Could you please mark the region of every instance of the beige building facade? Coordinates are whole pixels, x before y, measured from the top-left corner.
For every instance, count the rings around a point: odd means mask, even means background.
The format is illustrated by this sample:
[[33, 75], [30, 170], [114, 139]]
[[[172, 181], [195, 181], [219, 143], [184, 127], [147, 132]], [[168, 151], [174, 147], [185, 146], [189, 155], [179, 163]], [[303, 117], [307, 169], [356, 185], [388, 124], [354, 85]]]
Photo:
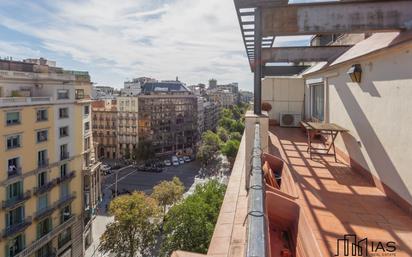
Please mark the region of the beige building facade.
[[[389, 197], [410, 213], [412, 213], [412, 176], [410, 170], [409, 156], [412, 156], [412, 134], [410, 133], [412, 122], [411, 110], [412, 82], [411, 70], [412, 64], [412, 38], [406, 33], [393, 32], [375, 34], [365, 40], [360, 42], [329, 65], [317, 66], [305, 73], [305, 92], [306, 98], [305, 115], [307, 119], [317, 119], [331, 123], [336, 123], [350, 131], [337, 138], [336, 145], [341, 155], [368, 178]], [[353, 82], [347, 71], [355, 64], [359, 64], [361, 68], [361, 82]]]
[[[0, 213], [4, 218], [0, 219], [1, 236], [0, 245], [1, 250], [7, 257], [18, 256], [82, 256], [84, 251], [84, 210], [88, 203], [84, 199], [84, 186], [85, 174], [90, 173], [98, 174], [99, 163], [93, 158], [94, 152], [91, 131], [91, 109], [88, 97], [91, 90], [90, 78], [87, 73], [66, 71], [40, 61], [36, 63], [30, 62], [0, 61], [0, 144], [3, 149], [0, 153], [3, 169], [0, 175], [2, 206]], [[94, 193], [100, 194], [100, 179], [97, 174], [94, 178]], [[93, 166], [87, 166], [87, 159]]]

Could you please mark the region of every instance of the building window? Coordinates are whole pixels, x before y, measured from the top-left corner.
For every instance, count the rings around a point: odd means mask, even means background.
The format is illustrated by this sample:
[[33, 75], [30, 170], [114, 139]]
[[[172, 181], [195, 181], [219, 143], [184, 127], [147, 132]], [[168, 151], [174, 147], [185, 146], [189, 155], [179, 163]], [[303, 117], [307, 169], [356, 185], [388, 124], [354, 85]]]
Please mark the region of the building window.
[[38, 151], [38, 166], [39, 168], [43, 168], [47, 166], [48, 165], [47, 150], [41, 150], [43, 151]]
[[67, 118], [69, 117], [69, 113], [68, 108], [59, 108], [59, 118]]
[[[48, 217], [38, 223], [37, 226], [37, 237], [38, 239], [48, 234], [52, 229], [52, 221], [51, 217]], [[47, 254], [46, 256], [48, 256]]]
[[62, 145], [60, 147], [60, 154], [61, 160], [65, 160], [69, 158], [68, 147], [68, 145], [66, 144]]
[[316, 119], [320, 121], [324, 121], [324, 86], [325, 85], [321, 84], [310, 85], [311, 91], [311, 117]]
[[85, 106], [84, 107], [84, 115], [89, 115], [90, 111], [90, 107], [91, 106], [87, 105]]
[[47, 192], [46, 194], [40, 195], [38, 198], [38, 211], [40, 211], [45, 210], [48, 206], [48, 197]]
[[47, 110], [43, 109], [45, 110], [37, 110], [37, 121], [47, 121], [48, 119], [48, 114]]
[[7, 186], [7, 200], [10, 200], [15, 199], [19, 197], [23, 194], [23, 185], [22, 181], [21, 181], [14, 183]]
[[75, 95], [76, 99], [84, 99], [84, 89], [76, 89], [75, 91]]
[[8, 241], [6, 249], [7, 251], [7, 257], [12, 257], [16, 255], [21, 252], [24, 248], [25, 242], [23, 233], [13, 238]]
[[46, 185], [47, 179], [47, 172], [41, 172], [43, 173], [39, 173], [38, 176], [38, 186], [39, 188], [45, 185]]
[[15, 175], [19, 174], [20, 170], [20, 162], [19, 157], [17, 157], [8, 160], [8, 177], [11, 177]]
[[61, 177], [65, 177], [68, 173], [68, 164], [66, 163], [67, 164], [62, 164], [60, 167], [60, 175]]
[[64, 126], [66, 127], [60, 127], [59, 130], [59, 136], [62, 137], [67, 137], [69, 135], [68, 130], [69, 130], [68, 126]]
[[85, 151], [89, 149], [90, 149], [90, 137], [88, 137], [84, 139], [84, 149]]
[[90, 129], [90, 122], [86, 122], [85, 121], [84, 126], [85, 133], [89, 131]]
[[58, 89], [57, 92], [57, 98], [60, 99], [69, 99], [69, 90], [67, 89]]
[[[49, 242], [43, 246], [38, 250], [36, 252], [35, 257], [43, 257], [56, 256], [55, 252], [54, 251], [52, 246], [52, 242]], [[50, 228], [51, 230], [51, 227]]]
[[11, 136], [8, 136], [7, 139], [7, 147], [8, 151], [10, 149], [19, 148], [21, 146], [20, 141], [21, 143], [21, 139], [20, 135], [15, 135]]
[[69, 193], [70, 188], [69, 186], [69, 182], [64, 182], [66, 183], [62, 183], [60, 187], [60, 195], [62, 199], [67, 198], [65, 197], [69, 196], [70, 192]]
[[16, 125], [21, 124], [20, 116], [20, 112], [8, 112], [6, 115], [6, 121], [8, 126], [12, 125]]
[[44, 142], [48, 140], [48, 131], [46, 130], [40, 130], [42, 131], [37, 131], [37, 143]]
[[72, 215], [71, 213], [71, 209], [70, 205], [68, 205], [66, 206], [60, 210], [60, 222], [61, 224], [68, 220], [69, 220]]

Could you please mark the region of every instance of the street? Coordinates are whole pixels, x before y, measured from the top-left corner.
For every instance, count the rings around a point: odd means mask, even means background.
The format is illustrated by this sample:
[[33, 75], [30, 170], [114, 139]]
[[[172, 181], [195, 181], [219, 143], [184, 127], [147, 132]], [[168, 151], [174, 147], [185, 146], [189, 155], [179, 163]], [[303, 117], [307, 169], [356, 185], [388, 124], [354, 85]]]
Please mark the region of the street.
[[[137, 168], [131, 167], [127, 167], [120, 169], [118, 176], [118, 190], [120, 193], [125, 190], [130, 192], [137, 191], [143, 191], [147, 194], [151, 193], [154, 186], [164, 180], [170, 180], [176, 175], [184, 183], [185, 191], [189, 190], [193, 191], [192, 185], [195, 183], [195, 178], [200, 168], [200, 162], [196, 161], [191, 161], [193, 162], [183, 164], [176, 167], [173, 166], [165, 167], [163, 172], [159, 173], [138, 171]], [[110, 204], [112, 191], [114, 191], [115, 187], [115, 170], [113, 173], [102, 178], [102, 188], [104, 195], [99, 207], [99, 211], [97, 217], [94, 219], [92, 232], [93, 234], [93, 243], [88, 248], [85, 253], [85, 257], [108, 257], [111, 255], [104, 255], [98, 252], [97, 249], [100, 241], [99, 238], [104, 232], [107, 224], [113, 221], [113, 217], [107, 215], [106, 210], [106, 205]]]
[[[176, 167], [172, 166], [168, 167], [165, 167], [163, 172], [159, 173], [138, 171], [137, 168], [131, 167], [125, 168], [119, 172], [118, 177], [118, 191], [121, 192], [124, 190], [127, 190], [131, 192], [136, 191], [143, 191], [147, 194], [151, 194], [153, 186], [154, 186], [164, 180], [171, 180], [175, 176], [179, 177], [179, 178], [184, 184], [187, 191], [193, 183], [198, 172], [200, 168], [200, 163], [197, 161], [193, 161], [188, 163], [183, 164]], [[115, 171], [113, 173], [104, 177], [103, 182], [102, 189], [114, 189], [115, 179]]]

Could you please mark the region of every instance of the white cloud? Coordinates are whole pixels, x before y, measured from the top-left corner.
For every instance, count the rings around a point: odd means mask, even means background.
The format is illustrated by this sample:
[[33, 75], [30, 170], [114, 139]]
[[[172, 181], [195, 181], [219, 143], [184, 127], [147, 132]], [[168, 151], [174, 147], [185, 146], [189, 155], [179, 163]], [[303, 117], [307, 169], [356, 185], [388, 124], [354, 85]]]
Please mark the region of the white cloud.
[[[47, 21], [40, 26], [29, 21], [17, 20], [10, 18], [0, 17], [0, 23], [10, 28], [37, 38], [42, 42], [42, 47], [51, 51], [68, 55], [74, 59], [86, 63], [91, 67], [97, 67], [103, 72], [112, 73], [115, 81], [119, 87], [125, 77], [146, 76], [152, 76], [161, 79], [172, 79], [177, 76], [189, 84], [201, 82], [205, 82], [213, 76], [222, 82], [240, 81], [241, 87], [251, 89], [253, 76], [250, 72], [247, 59], [245, 55], [239, 27], [233, 2], [228, 0], [177, 0], [173, 1], [157, 0], [124, 0], [120, 1], [98, 0], [78, 1], [62, 0], [50, 2], [47, 10], [42, 10], [47, 14]], [[93, 79], [104, 85], [107, 81], [100, 80], [99, 76], [92, 73]]]

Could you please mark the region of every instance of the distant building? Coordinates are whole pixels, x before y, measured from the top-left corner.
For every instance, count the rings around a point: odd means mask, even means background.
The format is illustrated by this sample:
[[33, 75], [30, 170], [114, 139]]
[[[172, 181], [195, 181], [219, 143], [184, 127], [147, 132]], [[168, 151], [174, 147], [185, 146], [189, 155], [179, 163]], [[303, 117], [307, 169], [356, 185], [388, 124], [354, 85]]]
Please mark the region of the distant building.
[[253, 101], [253, 93], [248, 91], [242, 91], [242, 89], [239, 93], [240, 97], [240, 102], [247, 103], [249, 103]]
[[204, 96], [206, 93], [206, 85], [204, 84], [200, 84], [196, 85], [188, 86], [188, 87], [195, 95], [200, 96]]
[[136, 96], [141, 93], [142, 87], [143, 85], [148, 82], [156, 82], [156, 80], [151, 78], [145, 77], [139, 77], [141, 78], [136, 78], [131, 81], [124, 82], [124, 87], [121, 91], [121, 95], [124, 96]]
[[209, 81], [209, 85], [208, 89], [211, 90], [209, 89], [213, 89], [217, 87], [217, 80], [215, 79], [210, 79]]
[[99, 100], [92, 103], [93, 123], [93, 136], [98, 146], [97, 149], [97, 154], [99, 158], [105, 158], [114, 159], [119, 158], [117, 153], [118, 145], [118, 119], [117, 100]]
[[209, 100], [215, 103], [220, 107], [227, 108], [229, 108], [237, 104], [238, 95], [226, 89], [227, 90], [211, 90], [207, 92], [207, 96]]
[[197, 116], [198, 120], [197, 124], [198, 130], [198, 135], [201, 135], [204, 131], [204, 104], [206, 100], [202, 97], [197, 97]]
[[190, 154], [194, 151], [198, 138], [198, 114], [197, 110], [198, 98], [191, 92], [179, 81], [165, 81], [161, 82], [149, 82], [144, 85], [141, 93], [138, 98], [139, 102], [138, 108], [139, 130], [138, 135], [140, 140], [151, 140], [157, 156], [163, 156], [172, 155], [178, 153], [185, 153]]
[[219, 118], [220, 109], [218, 105], [216, 103], [205, 101], [204, 104], [203, 108], [204, 110], [204, 131], [210, 130], [212, 131], [216, 131], [217, 125]]
[[138, 111], [139, 99], [136, 95], [136, 97], [117, 97], [118, 111], [118, 115], [117, 140], [118, 144], [117, 148], [118, 158], [124, 158], [129, 159], [134, 153], [136, 151], [139, 139], [138, 134]]
[[115, 91], [113, 87], [105, 86], [94, 86], [92, 89], [92, 99], [114, 99], [115, 97]]

